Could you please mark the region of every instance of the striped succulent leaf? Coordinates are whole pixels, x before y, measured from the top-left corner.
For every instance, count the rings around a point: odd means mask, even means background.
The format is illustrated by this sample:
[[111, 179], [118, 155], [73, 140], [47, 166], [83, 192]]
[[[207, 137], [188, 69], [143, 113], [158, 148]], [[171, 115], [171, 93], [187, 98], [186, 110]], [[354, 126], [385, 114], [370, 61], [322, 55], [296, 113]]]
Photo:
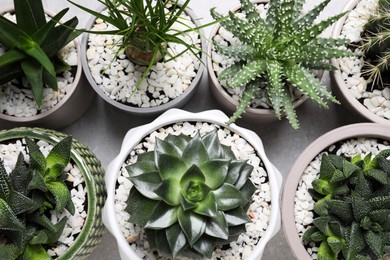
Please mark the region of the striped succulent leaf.
[[[229, 123], [234, 122], [244, 112], [243, 107], [248, 107], [247, 98], [257, 91], [253, 90], [256, 85], [258, 89], [265, 86], [269, 100], [273, 107], [278, 118], [285, 113], [294, 129], [299, 127], [290, 92], [291, 87], [298, 88], [321, 106], [326, 107], [324, 98], [337, 102], [321, 83], [309, 74], [309, 70], [320, 69], [335, 69], [326, 63], [329, 59], [355, 55], [350, 51], [338, 48], [348, 43], [345, 39], [320, 38], [320, 34], [346, 13], [342, 13], [316, 23], [314, 21], [330, 0], [323, 1], [305, 15], [301, 15], [303, 0], [270, 0], [266, 20], [262, 19], [259, 13], [255, 13], [256, 6], [248, 0], [240, 0], [242, 8], [246, 18], [242, 19], [230, 12], [228, 17], [221, 22], [221, 26], [230, 32], [242, 42], [239, 44], [226, 47], [215, 44], [216, 50], [228, 57], [233, 57], [236, 61], [233, 65], [220, 73], [220, 79], [227, 79], [227, 87], [232, 88], [242, 87], [251, 88], [240, 101], [245, 104], [240, 104]], [[215, 20], [223, 17], [213, 9], [210, 13]], [[234, 76], [229, 74], [234, 71]], [[278, 73], [274, 70], [278, 67]], [[265, 84], [260, 83], [266, 80]]]
[[148, 152], [139, 156], [136, 163], [128, 166], [129, 179], [135, 185], [131, 189], [126, 208], [130, 215], [130, 221], [145, 228], [151, 248], [160, 252], [160, 254], [169, 256], [174, 258], [179, 255], [197, 258], [201, 256], [210, 257], [216, 245], [229, 243], [237, 237], [237, 230], [245, 231], [245, 223], [250, 221], [246, 212], [248, 206], [255, 189], [249, 177], [254, 168], [244, 161], [237, 160], [229, 147], [220, 144], [217, 131], [213, 131], [201, 137], [198, 132], [193, 138], [183, 135], [175, 136], [170, 134], [163, 140], [157, 139], [154, 151]]

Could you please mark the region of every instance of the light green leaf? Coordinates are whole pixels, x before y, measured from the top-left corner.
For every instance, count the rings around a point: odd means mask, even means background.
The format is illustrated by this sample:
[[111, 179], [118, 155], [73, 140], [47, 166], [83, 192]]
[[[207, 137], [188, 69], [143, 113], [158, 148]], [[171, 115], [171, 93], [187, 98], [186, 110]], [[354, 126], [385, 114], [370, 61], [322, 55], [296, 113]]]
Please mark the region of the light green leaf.
[[[169, 179], [163, 180], [159, 186], [155, 189], [154, 190], [155, 194], [156, 194], [164, 201], [169, 205], [172, 206], [179, 206], [180, 202], [181, 190], [179, 181], [175, 179], [171, 178]], [[147, 187], [146, 185], [145, 188]]]
[[70, 199], [70, 193], [67, 187], [64, 183], [57, 181], [54, 182], [46, 183], [46, 185], [49, 191], [54, 195], [55, 201], [55, 209], [57, 214], [60, 214], [64, 209]]
[[195, 208], [193, 208], [193, 212], [194, 212], [201, 215], [207, 216], [212, 218], [216, 216], [217, 214], [217, 205], [214, 193], [210, 192], [209, 192], [207, 196], [203, 201], [199, 202]]
[[62, 166], [64, 168], [66, 167], [70, 160], [70, 153], [72, 145], [72, 138], [71, 136], [67, 136], [53, 147], [49, 153], [46, 159], [47, 163], [46, 168], [50, 168], [55, 165], [58, 164]]
[[199, 168], [204, 175], [205, 177], [205, 184], [214, 190], [221, 186], [223, 184], [226, 177], [228, 173], [229, 161], [230, 160], [222, 159], [213, 159], [215, 160], [210, 160], [203, 163], [199, 166]]
[[47, 251], [43, 248], [43, 246], [39, 244], [37, 245], [27, 244], [27, 245], [23, 253], [22, 259], [25, 260], [30, 259], [49, 260], [53, 259], [48, 255]]

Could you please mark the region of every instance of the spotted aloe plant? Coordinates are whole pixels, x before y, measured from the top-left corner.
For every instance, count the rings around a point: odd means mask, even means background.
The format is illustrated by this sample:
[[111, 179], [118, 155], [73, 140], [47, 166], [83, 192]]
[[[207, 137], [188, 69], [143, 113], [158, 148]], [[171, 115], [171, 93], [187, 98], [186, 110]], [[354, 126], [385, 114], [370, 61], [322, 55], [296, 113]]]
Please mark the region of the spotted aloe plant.
[[[350, 51], [340, 50], [339, 47], [346, 44], [348, 40], [342, 39], [323, 38], [319, 35], [328, 27], [346, 13], [342, 13], [317, 23], [313, 21], [331, 0], [326, 0], [304, 15], [300, 15], [305, 0], [270, 0], [266, 19], [263, 19], [257, 11], [255, 5], [248, 0], [241, 0], [241, 9], [245, 15], [245, 19], [241, 19], [234, 12], [229, 12], [227, 19], [219, 21], [222, 26], [240, 40], [240, 44], [234, 44], [227, 46], [214, 42], [214, 46], [218, 52], [228, 57], [235, 58], [235, 62], [221, 72], [218, 76], [219, 80], [226, 80], [228, 88], [235, 88], [244, 87], [243, 95], [235, 112], [227, 123], [231, 123], [240, 118], [245, 109], [249, 107], [259, 89], [265, 88], [270, 102], [275, 112], [277, 118], [281, 118], [282, 113], [285, 113], [287, 118], [294, 129], [299, 128], [297, 117], [294, 109], [291, 92], [292, 87], [296, 88], [323, 107], [327, 107], [324, 97], [338, 104], [338, 102], [313, 74], [311, 70], [318, 69], [325, 70], [334, 69], [326, 62], [332, 58], [355, 55]], [[215, 20], [223, 19], [213, 8], [210, 13]]]
[[35, 142], [26, 137], [26, 141], [30, 157], [29, 164], [26, 164], [22, 153], [19, 154], [16, 165], [13, 171], [8, 175], [2, 161], [0, 164], [0, 259], [52, 259], [42, 245], [56, 243], [61, 234], [68, 218], [64, 217], [56, 223], [51, 222], [49, 210], [54, 209], [58, 215], [66, 209], [72, 214], [74, 214], [74, 206], [71, 200], [70, 193], [64, 181], [67, 177], [63, 170], [68, 165], [70, 158], [70, 150], [72, 141], [72, 137], [67, 137], [52, 148], [46, 159]]
[[144, 227], [152, 249], [157, 250], [160, 254], [175, 257], [179, 255], [194, 257], [205, 256], [210, 257], [216, 245], [225, 244], [237, 239], [238, 235], [245, 231], [245, 224], [251, 220], [246, 213], [253, 194], [256, 189], [249, 177], [254, 168], [245, 161], [237, 160], [229, 147], [220, 144], [216, 130], [201, 137], [199, 133], [193, 138], [183, 135], [175, 136], [170, 134], [163, 140], [157, 139], [154, 151], [148, 152], [139, 156], [137, 162], [127, 167], [130, 179], [134, 185], [130, 192], [127, 209], [130, 215], [130, 221]]
[[385, 254], [390, 252], [390, 171], [390, 150], [384, 150], [374, 157], [370, 154], [366, 155], [363, 159], [361, 155], [354, 156], [350, 161], [340, 156], [328, 155], [323, 155], [320, 171], [320, 177], [312, 182], [314, 188], [310, 191], [315, 201], [314, 210], [318, 216], [313, 222], [314, 226], [310, 227], [304, 234], [303, 239], [307, 241], [319, 242], [318, 259], [344, 259], [348, 260], [355, 259], [382, 259]]

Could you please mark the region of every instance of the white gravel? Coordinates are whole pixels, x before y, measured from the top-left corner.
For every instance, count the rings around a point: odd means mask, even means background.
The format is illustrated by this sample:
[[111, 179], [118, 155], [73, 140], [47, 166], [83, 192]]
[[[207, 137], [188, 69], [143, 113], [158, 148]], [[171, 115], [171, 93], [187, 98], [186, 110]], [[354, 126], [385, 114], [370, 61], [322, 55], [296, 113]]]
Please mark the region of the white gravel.
[[185, 123], [176, 124], [165, 129], [161, 128], [153, 132], [145, 138], [143, 142], [136, 146], [130, 153], [130, 157], [122, 167], [118, 180], [117, 187], [115, 194], [115, 205], [117, 218], [125, 237], [129, 242], [131, 247], [141, 259], [165, 259], [150, 251], [148, 242], [145, 239], [145, 235], [141, 227], [128, 222], [129, 214], [124, 211], [131, 186], [125, 167], [137, 161], [137, 155], [154, 149], [155, 138], [164, 139], [169, 133], [176, 135], [181, 133], [190, 136], [194, 136], [199, 129], [201, 135], [218, 128], [218, 134], [220, 142], [225, 145], [230, 146], [238, 159], [243, 160], [248, 160], [248, 163], [255, 167], [250, 178], [257, 188], [251, 205], [248, 214], [250, 214], [253, 222], [246, 224], [247, 232], [240, 235], [237, 241], [230, 244], [230, 248], [226, 250], [217, 247], [213, 254], [212, 259], [245, 259], [250, 255], [253, 248], [257, 243], [268, 227], [271, 213], [271, 192], [266, 171], [262, 164], [261, 160], [256, 153], [253, 147], [237, 134], [225, 128], [211, 124], [199, 122], [195, 123], [183, 122]]
[[[81, 231], [87, 216], [85, 203], [87, 195], [83, 177], [81, 172], [77, 165], [70, 163], [67, 166], [64, 171], [68, 173], [68, 177], [67, 182], [72, 184], [74, 188], [70, 191], [75, 208], [75, 214], [71, 215], [66, 209], [61, 215], [57, 215], [53, 209], [51, 212], [51, 222], [56, 223], [64, 217], [66, 216], [68, 220], [62, 234], [59, 239], [57, 244], [52, 246], [51, 248], [47, 250], [48, 254], [54, 258], [61, 256], [73, 243], [77, 236]], [[4, 163], [5, 168], [8, 174], [14, 169], [20, 151], [24, 156], [26, 162], [29, 163], [30, 158], [27, 152], [27, 147], [24, 139], [22, 140], [16, 139], [11, 142], [6, 144], [0, 144], [0, 158]], [[44, 141], [40, 140], [37, 143], [40, 149], [46, 157], [53, 146]]]
[[[88, 39], [87, 54], [86, 52], [89, 67], [92, 75], [96, 83], [102, 90], [106, 94], [112, 99], [122, 103], [137, 107], [154, 107], [166, 103], [182, 94], [191, 84], [200, 66], [200, 62], [197, 57], [188, 50], [174, 60], [167, 62], [158, 62], [152, 66], [150, 73], [136, 90], [135, 87], [147, 67], [135, 64], [126, 58], [123, 50], [118, 52], [118, 46], [117, 42], [122, 40], [120, 36], [94, 34], [90, 34]], [[188, 15], [184, 13], [179, 20], [179, 22], [174, 23], [171, 29], [181, 31], [195, 26]], [[189, 32], [178, 37], [187, 43], [201, 49], [200, 38], [196, 32]], [[97, 19], [91, 30], [115, 30], [116, 28], [106, 23], [100, 19]], [[175, 43], [169, 43], [168, 52], [174, 55], [182, 52], [186, 47]], [[171, 59], [167, 54], [166, 60]], [[199, 55], [199, 51], [194, 51]]]
[[[72, 89], [74, 80], [74, 75], [68, 71], [57, 77], [58, 85], [58, 91], [54, 91], [48, 87], [44, 88], [44, 96], [41, 109], [37, 111], [36, 103], [33, 98], [32, 92], [25, 78], [9, 82], [0, 87], [3, 93], [0, 97], [0, 113], [17, 117], [28, 117], [36, 115], [49, 110], [56, 106], [65, 95]], [[71, 42], [60, 51], [59, 56], [67, 63], [71, 66], [77, 66], [78, 62], [77, 57], [77, 51], [74, 42]], [[15, 21], [15, 16], [8, 13], [3, 15], [10, 20]], [[0, 55], [2, 55], [5, 51], [4, 47], [0, 43]]]
[[[364, 64], [364, 58], [350, 57], [345, 58], [339, 59], [340, 65], [340, 70], [342, 78], [354, 97], [359, 100], [373, 113], [386, 119], [390, 119], [390, 87], [386, 87], [382, 90], [371, 90], [371, 88], [367, 88], [367, 80], [361, 75], [361, 71]], [[378, 0], [361, 0], [353, 10], [349, 13], [345, 22], [340, 37], [347, 38], [356, 44], [359, 44], [364, 25], [371, 14], [375, 11], [378, 4]], [[356, 48], [356, 52], [360, 51]]]
[[[299, 182], [295, 197], [295, 203], [294, 210], [296, 226], [299, 236], [302, 237], [304, 233], [312, 224], [314, 216], [313, 211], [314, 201], [307, 189], [312, 188], [312, 181], [318, 178], [321, 162], [321, 158], [324, 153], [329, 154], [335, 154], [350, 158], [357, 154], [362, 154], [363, 157], [369, 153], [370, 153], [374, 156], [383, 150], [390, 149], [390, 145], [388, 141], [383, 141], [371, 138], [361, 138], [345, 140], [338, 149], [334, 144], [329, 147], [322, 153], [315, 157], [315, 158], [306, 168]], [[317, 259], [317, 253], [318, 249], [312, 241], [309, 245], [306, 245], [307, 250], [313, 259]]]

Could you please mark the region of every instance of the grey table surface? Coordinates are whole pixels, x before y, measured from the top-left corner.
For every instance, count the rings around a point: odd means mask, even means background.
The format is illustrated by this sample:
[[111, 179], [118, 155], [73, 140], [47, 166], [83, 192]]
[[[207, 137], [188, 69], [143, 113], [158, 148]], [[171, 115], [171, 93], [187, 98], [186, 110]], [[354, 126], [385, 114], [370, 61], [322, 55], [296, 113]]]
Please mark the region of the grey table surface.
[[[239, 125], [255, 131], [263, 141], [266, 152], [270, 160], [281, 172], [285, 181], [291, 167], [298, 156], [311, 142], [326, 132], [343, 125], [366, 121], [364, 119], [352, 112], [347, 111], [342, 105], [329, 104], [329, 109], [323, 109], [310, 101], [306, 101], [297, 111], [300, 122], [300, 130], [293, 130], [286, 120], [265, 124], [261, 124], [254, 122], [238, 122]], [[130, 115], [111, 106], [97, 95], [95, 100], [86, 114], [73, 124], [60, 130], [71, 135], [90, 148], [101, 161], [105, 169], [109, 163], [119, 152], [122, 140], [127, 131], [131, 128], [151, 122], [155, 118], [149, 117], [138, 117]], [[211, 109], [220, 109], [209, 91], [207, 75], [204, 74], [200, 86], [192, 100], [185, 105], [182, 109], [195, 112]], [[210, 21], [209, 8], [216, 7], [219, 12], [225, 12], [238, 4], [239, 0], [192, 0], [190, 6], [201, 20], [202, 23]], [[274, 260], [295, 259], [287, 243], [282, 228], [279, 233], [267, 244], [263, 257], [264, 260]], [[95, 260], [120, 259], [115, 240], [110, 233], [106, 232], [101, 242], [87, 259]], [[66, 7], [70, 7], [70, 11], [67, 16], [79, 15], [80, 26], [84, 26], [90, 17], [73, 6], [65, 0], [43, 0], [45, 7], [56, 12]], [[326, 17], [341, 11], [348, 0], [332, 0], [321, 16]], [[75, 1], [91, 8], [99, 6], [98, 1], [84, 0]], [[329, 87], [331, 86], [329, 74], [325, 73], [322, 79], [323, 83]], [[0, 6], [12, 5], [12, 0], [0, 0]], [[307, 0], [307, 8], [320, 1], [312, 0]], [[211, 28], [205, 28], [205, 36], [209, 35]], [[330, 29], [325, 33], [330, 34]]]

